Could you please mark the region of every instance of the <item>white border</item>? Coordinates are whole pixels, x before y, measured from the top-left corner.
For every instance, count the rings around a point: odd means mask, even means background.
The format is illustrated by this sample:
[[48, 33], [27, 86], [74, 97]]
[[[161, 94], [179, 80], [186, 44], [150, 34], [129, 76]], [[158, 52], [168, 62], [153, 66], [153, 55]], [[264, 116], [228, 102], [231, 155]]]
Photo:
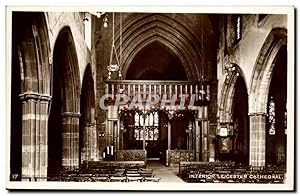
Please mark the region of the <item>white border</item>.
[[[11, 11], [52, 11], [54, 10], [58, 12], [63, 11], [88, 11], [143, 12], [157, 12], [180, 13], [221, 13], [219, 14], [234, 13], [254, 14], [258, 13], [281, 14], [288, 14], [288, 95], [290, 95], [288, 101], [288, 111], [292, 111], [294, 108], [294, 53], [294, 8], [290, 6], [242, 6], [187, 6], [183, 7], [175, 6], [120, 6], [116, 7], [104, 6], [77, 7], [63, 6], [55, 7], [57, 6], [13, 6], [6, 9], [6, 61], [5, 65], [6, 81], [6, 114], [5, 118], [6, 126], [6, 149], [9, 149], [10, 143], [10, 89], [8, 85], [10, 85], [11, 61], [11, 41]], [[293, 189], [294, 163], [294, 131], [289, 131], [290, 130], [294, 130], [294, 113], [289, 112], [288, 114], [288, 137], [288, 152], [287, 163], [288, 171], [287, 173], [288, 179], [286, 184], [218, 184], [182, 183], [101, 183], [87, 183], [65, 182], [10, 182], [8, 178], [9, 168], [9, 150], [6, 150], [6, 169], [5, 173], [6, 183], [6, 188], [13, 189], [56, 189], [97, 190], [182, 190], [245, 190], [249, 189], [254, 190], [289, 190]]]

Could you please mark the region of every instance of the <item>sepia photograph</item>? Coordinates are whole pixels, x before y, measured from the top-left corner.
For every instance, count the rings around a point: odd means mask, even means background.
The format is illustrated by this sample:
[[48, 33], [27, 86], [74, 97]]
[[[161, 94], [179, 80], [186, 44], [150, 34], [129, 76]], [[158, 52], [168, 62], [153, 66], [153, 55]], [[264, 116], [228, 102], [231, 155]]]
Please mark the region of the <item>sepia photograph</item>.
[[6, 13], [6, 123], [6, 189], [11, 190], [25, 189], [34, 190], [179, 190], [255, 190], [290, 191], [294, 189], [295, 175], [294, 101], [295, 93], [294, 34], [295, 30], [294, 17], [295, 8], [291, 6], [252, 6], [228, 7], [224, 6], [166, 7], [96, 7], [6, 6]]

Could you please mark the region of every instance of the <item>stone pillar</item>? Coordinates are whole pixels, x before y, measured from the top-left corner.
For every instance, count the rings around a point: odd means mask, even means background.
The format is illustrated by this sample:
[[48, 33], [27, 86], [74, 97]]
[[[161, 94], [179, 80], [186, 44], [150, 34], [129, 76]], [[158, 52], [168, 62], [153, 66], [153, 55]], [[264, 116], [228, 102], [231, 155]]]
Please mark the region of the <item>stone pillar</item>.
[[48, 118], [49, 102], [51, 101], [51, 97], [47, 95], [43, 95], [35, 93], [25, 93], [20, 95], [20, 99], [22, 100], [22, 172], [21, 176], [23, 181], [29, 180], [34, 181], [46, 181], [47, 174], [48, 160]]
[[202, 144], [201, 153], [202, 161], [208, 161], [209, 156], [208, 141], [208, 137], [209, 121], [207, 120], [203, 120], [199, 122], [201, 122], [201, 134]]
[[169, 119], [168, 121], [168, 150], [172, 149], [171, 148], [171, 123]]
[[195, 143], [195, 159], [196, 161], [200, 161], [201, 154], [200, 141], [201, 138], [199, 137], [201, 137], [200, 132], [199, 122], [196, 118], [195, 123], [195, 138], [196, 136]]
[[143, 150], [146, 150], [146, 144], [145, 137], [146, 133], [145, 135], [146, 129], [145, 121], [146, 117], [147, 116], [143, 115], [143, 122], [144, 120], [143, 125]]
[[249, 161], [250, 161], [249, 165], [256, 166], [265, 166], [266, 145], [266, 114], [264, 113], [251, 113], [250, 115], [249, 113], [250, 123], [250, 157]]
[[122, 150], [123, 150], [123, 138], [124, 140], [123, 136], [124, 132], [126, 132], [125, 128], [124, 127], [123, 121], [120, 121], [119, 136], [119, 149]]
[[208, 136], [209, 154], [209, 160], [207, 161], [212, 162], [216, 161], [215, 160], [215, 144], [214, 142], [216, 134], [217, 126], [217, 124], [214, 124], [210, 123], [210, 127]]
[[169, 156], [169, 152], [171, 149], [171, 137], [172, 139], [171, 135], [172, 136], [171, 132], [172, 128], [171, 126], [171, 122], [174, 116], [174, 111], [170, 111], [167, 113], [168, 119], [168, 141], [166, 153], [166, 166], [169, 166], [169, 161], [170, 163]]
[[187, 138], [188, 144], [187, 147], [188, 145], [188, 150], [191, 151], [193, 150], [193, 137], [192, 130], [187, 129], [186, 131], [188, 135]]
[[97, 142], [97, 134], [96, 127], [95, 123], [85, 123], [84, 128], [84, 145], [83, 150], [84, 152], [82, 156], [83, 161], [98, 161], [99, 159], [99, 152]]
[[113, 124], [113, 141], [114, 151], [114, 155], [116, 155], [116, 151], [118, 150], [118, 146], [119, 142], [118, 143], [119, 137], [119, 119], [117, 122], [116, 120]]
[[[208, 137], [209, 127], [208, 114], [208, 110], [207, 106], [200, 106], [198, 110], [198, 114], [196, 118], [196, 161], [208, 161], [209, 157], [209, 144]], [[199, 122], [201, 126], [199, 128]]]
[[105, 136], [106, 140], [106, 145], [113, 145], [113, 125], [114, 121], [109, 120], [107, 121], [106, 132]]
[[79, 113], [69, 112], [65, 112], [61, 114], [62, 116], [62, 166], [69, 169], [74, 169], [79, 167], [79, 152], [80, 154], [79, 147], [79, 119], [80, 115]]

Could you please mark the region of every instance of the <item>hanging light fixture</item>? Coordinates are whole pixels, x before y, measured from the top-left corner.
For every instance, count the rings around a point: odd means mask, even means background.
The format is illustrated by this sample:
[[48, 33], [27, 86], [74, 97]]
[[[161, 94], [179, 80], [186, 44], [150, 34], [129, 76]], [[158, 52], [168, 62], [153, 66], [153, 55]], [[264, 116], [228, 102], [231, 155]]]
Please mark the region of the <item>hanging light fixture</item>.
[[210, 86], [206, 77], [205, 78], [206, 71], [204, 65], [205, 62], [204, 61], [205, 54], [204, 45], [204, 31], [203, 22], [204, 24], [203, 16], [201, 16], [201, 55], [201, 74], [200, 83], [199, 96], [199, 100], [203, 102], [207, 102], [210, 101]]
[[[120, 80], [122, 79], [122, 75], [120, 67], [122, 58], [122, 17], [120, 12], [120, 40], [119, 53], [120, 51], [119, 57], [118, 57], [115, 44], [115, 14], [113, 11], [112, 22], [112, 43], [110, 59], [109, 65], [107, 66], [108, 72], [108, 79], [110, 80], [112, 77], [112, 72], [117, 72], [118, 70], [118, 76]], [[113, 60], [115, 57], [116, 63], [117, 64], [113, 64]]]
[[[107, 65], [108, 73], [108, 79], [110, 80], [112, 76], [112, 72], [120, 71], [119, 70], [119, 62], [116, 51], [115, 44], [114, 31], [115, 23], [114, 25], [115, 21], [114, 16], [115, 15], [113, 11], [112, 16], [113, 14], [112, 19], [112, 43], [110, 57], [110, 61], [108, 67]], [[117, 64], [112, 64], [113, 59], [113, 55], [114, 55], [117, 62]]]
[[118, 74], [120, 81], [122, 78], [121, 68], [122, 60], [122, 48], [123, 50], [122, 45], [122, 40], [123, 42], [122, 37], [122, 13], [120, 13], [120, 45], [119, 43], [120, 47], [119, 49], [120, 55], [119, 53], [120, 59], [120, 63], [119, 67], [120, 66], [119, 70], [119, 74]]

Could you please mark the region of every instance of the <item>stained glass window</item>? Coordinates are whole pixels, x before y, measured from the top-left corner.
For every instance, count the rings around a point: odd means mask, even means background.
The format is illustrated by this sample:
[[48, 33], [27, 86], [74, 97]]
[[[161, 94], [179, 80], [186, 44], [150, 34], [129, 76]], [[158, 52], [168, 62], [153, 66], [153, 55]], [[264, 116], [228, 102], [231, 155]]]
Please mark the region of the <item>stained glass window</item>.
[[241, 38], [241, 16], [237, 16], [236, 21], [236, 40], [240, 40]]
[[[144, 133], [145, 135], [145, 140], [151, 140], [153, 141], [158, 140], [159, 134], [159, 117], [158, 112], [152, 112], [143, 117], [143, 115], [136, 112], [134, 116], [134, 126], [135, 124], [134, 134], [135, 140], [144, 140]], [[145, 125], [145, 132], [144, 129], [144, 123]]]
[[140, 130], [139, 129], [135, 129], [134, 132], [134, 136], [135, 138], [139, 138], [139, 134]]
[[156, 140], [158, 140], [159, 135], [159, 131], [158, 128], [155, 128], [154, 131], [154, 135], [153, 139]]
[[143, 126], [144, 124], [144, 120], [142, 115], [140, 115], [140, 126]]
[[234, 29], [234, 42], [237, 43], [240, 39], [241, 41], [242, 33], [242, 16], [240, 15], [233, 15], [232, 22]]
[[151, 112], [149, 115], [148, 121], [149, 119], [149, 126], [153, 126], [153, 114]]
[[268, 114], [269, 130], [269, 134], [271, 135], [275, 135], [275, 102], [273, 101], [273, 97], [271, 97], [269, 104], [268, 110]]
[[151, 128], [148, 132], [148, 139], [150, 140], [154, 140], [153, 134], [153, 130]]
[[154, 112], [154, 126], [158, 126], [159, 120], [158, 112]]
[[135, 126], [139, 126], [139, 114], [137, 113], [136, 112], [134, 117], [135, 121]]
[[285, 111], [284, 120], [285, 134], [287, 134], [287, 111]]

